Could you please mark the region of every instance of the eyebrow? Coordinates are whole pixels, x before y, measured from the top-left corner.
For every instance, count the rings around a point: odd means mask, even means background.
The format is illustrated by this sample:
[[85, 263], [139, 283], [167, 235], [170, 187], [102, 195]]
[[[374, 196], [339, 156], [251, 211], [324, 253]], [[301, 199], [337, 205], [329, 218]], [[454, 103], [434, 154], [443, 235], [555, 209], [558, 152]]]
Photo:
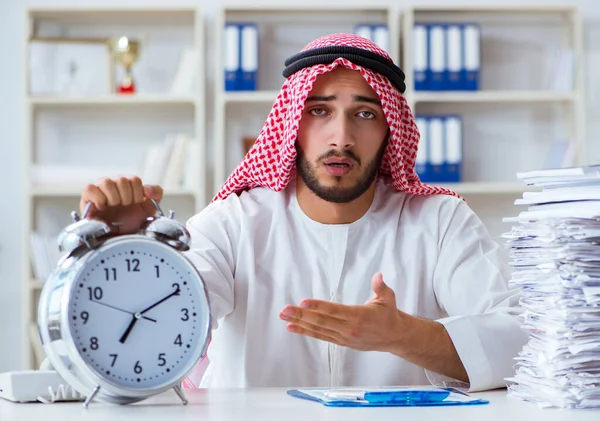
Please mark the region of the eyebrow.
[[[353, 102], [362, 102], [371, 103], [376, 105], [381, 106], [380, 100], [376, 98], [359, 95], [353, 95]], [[311, 96], [306, 99], [306, 102], [313, 101], [324, 101], [322, 102], [332, 101], [336, 99], [336, 95], [331, 95], [327, 96]]]

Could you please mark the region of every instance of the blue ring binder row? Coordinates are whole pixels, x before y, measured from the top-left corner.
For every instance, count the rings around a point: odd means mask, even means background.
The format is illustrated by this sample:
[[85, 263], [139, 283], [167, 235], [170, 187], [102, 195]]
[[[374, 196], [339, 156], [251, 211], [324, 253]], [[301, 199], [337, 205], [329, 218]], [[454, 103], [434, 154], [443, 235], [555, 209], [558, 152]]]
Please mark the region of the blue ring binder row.
[[259, 36], [258, 25], [254, 23], [237, 22], [239, 23], [227, 22], [224, 29], [224, 41], [223, 50], [225, 91], [252, 91], [257, 90], [258, 63], [259, 61]]
[[373, 24], [361, 23], [356, 25], [354, 29], [354, 34], [370, 40], [378, 46], [385, 51], [389, 53], [389, 32], [387, 24]]
[[396, 388], [386, 388], [365, 390], [352, 388], [334, 389], [291, 389], [286, 392], [292, 397], [318, 402], [326, 406], [339, 407], [366, 407], [389, 406], [440, 406], [463, 405], [477, 405], [488, 404], [489, 401], [472, 397], [465, 393], [452, 388], [423, 388], [400, 387]]
[[462, 133], [462, 118], [458, 115], [416, 115], [415, 119], [420, 135], [415, 170], [423, 183], [439, 182], [457, 183], [462, 181], [463, 142]]
[[481, 26], [476, 23], [434, 23], [416, 22], [413, 28], [413, 47], [414, 91], [472, 91], [480, 89], [481, 45]]

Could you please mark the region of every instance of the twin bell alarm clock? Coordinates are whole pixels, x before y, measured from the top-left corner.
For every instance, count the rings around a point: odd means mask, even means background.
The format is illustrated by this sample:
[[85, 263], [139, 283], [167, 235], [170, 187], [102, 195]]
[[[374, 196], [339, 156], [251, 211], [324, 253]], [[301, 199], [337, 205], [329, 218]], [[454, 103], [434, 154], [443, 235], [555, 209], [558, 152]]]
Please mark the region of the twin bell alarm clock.
[[147, 219], [138, 234], [111, 236], [111, 228], [100, 220], [85, 219], [92, 203], [87, 205], [81, 217], [72, 211], [73, 223], [66, 227], [58, 237], [59, 248], [64, 254], [43, 287], [38, 307], [38, 319], [41, 341], [48, 361], [65, 382], [86, 398], [84, 407], [94, 399], [109, 403], [130, 404], [171, 389], [175, 391], [183, 403], [187, 403], [180, 386], [183, 380], [204, 357], [210, 338], [211, 320], [207, 290], [200, 274], [183, 252], [189, 249], [190, 235], [184, 225], [176, 221], [172, 211], [166, 217], [156, 202], [157, 214]]

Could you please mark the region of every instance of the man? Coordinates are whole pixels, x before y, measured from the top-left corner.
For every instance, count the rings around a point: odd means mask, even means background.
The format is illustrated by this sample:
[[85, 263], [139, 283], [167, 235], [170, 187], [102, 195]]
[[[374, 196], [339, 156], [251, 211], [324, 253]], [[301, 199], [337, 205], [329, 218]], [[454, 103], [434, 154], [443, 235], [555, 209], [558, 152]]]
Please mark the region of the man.
[[[208, 351], [210, 364], [201, 382], [202, 387], [401, 385], [425, 383], [463, 385], [472, 391], [505, 386], [504, 378], [513, 374], [513, 358], [528, 339], [516, 319], [518, 295], [507, 288], [508, 273], [497, 247], [478, 218], [455, 192], [421, 184], [414, 170], [419, 132], [404, 97], [404, 75], [383, 50], [364, 38], [346, 34], [337, 34], [315, 40], [286, 62], [286, 81], [254, 146], [224, 185], [212, 203], [187, 223], [194, 243], [188, 255], [203, 276], [209, 291], [215, 328]], [[121, 232], [135, 232], [152, 209], [146, 198], [160, 199], [163, 191], [157, 186], [145, 186], [136, 177], [102, 181], [85, 189], [80, 205], [92, 201], [96, 209], [92, 217], [122, 222]]]

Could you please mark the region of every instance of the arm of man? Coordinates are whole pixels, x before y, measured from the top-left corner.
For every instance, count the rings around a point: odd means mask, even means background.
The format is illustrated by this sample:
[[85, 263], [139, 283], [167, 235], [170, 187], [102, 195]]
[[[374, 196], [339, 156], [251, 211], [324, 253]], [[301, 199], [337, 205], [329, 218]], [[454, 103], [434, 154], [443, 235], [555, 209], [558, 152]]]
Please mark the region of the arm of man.
[[448, 317], [438, 320], [425, 320], [407, 314], [397, 309], [394, 291], [385, 284], [380, 273], [372, 278], [373, 298], [363, 305], [352, 306], [311, 299], [303, 300], [299, 306], [285, 306], [279, 317], [289, 323], [287, 327], [290, 331], [359, 350], [389, 352], [423, 367], [431, 383], [442, 386], [461, 386], [473, 391], [491, 389], [505, 386], [504, 378], [513, 375], [514, 358], [528, 339], [515, 316], [520, 312], [518, 289], [508, 289], [509, 274], [498, 245], [490, 237], [483, 224], [465, 203], [448, 200], [439, 209], [439, 256], [433, 280], [437, 301]]
[[[218, 321], [233, 311], [234, 307], [234, 278], [236, 247], [240, 230], [235, 224], [234, 220], [231, 216], [231, 204], [226, 201], [219, 201], [212, 204], [191, 218], [187, 223], [187, 227], [190, 233], [192, 241], [190, 249], [186, 254], [199, 272], [205, 284], [209, 298], [211, 308], [212, 328], [217, 328]], [[236, 196], [228, 200], [237, 200]]]

